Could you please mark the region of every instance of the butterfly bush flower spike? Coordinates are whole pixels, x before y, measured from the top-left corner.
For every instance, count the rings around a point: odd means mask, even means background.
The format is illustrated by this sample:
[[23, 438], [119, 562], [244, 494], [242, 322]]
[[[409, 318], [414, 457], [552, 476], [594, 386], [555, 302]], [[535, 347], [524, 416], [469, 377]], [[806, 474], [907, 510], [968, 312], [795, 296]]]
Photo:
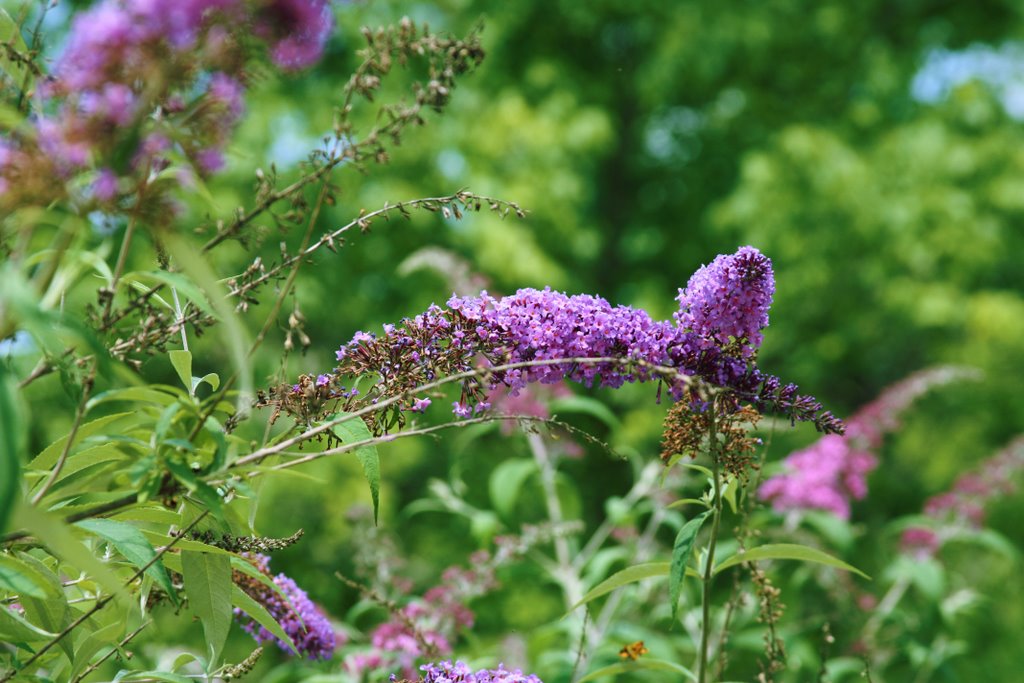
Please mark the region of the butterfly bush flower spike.
[[[296, 70], [311, 66], [321, 58], [333, 25], [328, 0], [172, 0], [101, 0], [73, 19], [64, 49], [55, 61], [51, 77], [40, 84], [34, 106], [41, 111], [30, 119], [35, 131], [13, 133], [6, 147], [15, 153], [0, 161], [0, 208], [25, 204], [47, 204], [65, 194], [75, 195], [80, 184], [71, 182], [77, 174], [101, 172], [90, 193], [80, 197], [106, 206], [113, 202], [119, 177], [135, 182], [166, 167], [172, 158], [185, 157], [195, 171], [208, 176], [225, 167], [224, 151], [243, 112], [249, 59], [262, 38], [271, 60], [281, 70]], [[127, 144], [131, 165], [121, 163]], [[161, 198], [151, 191], [147, 196], [154, 202]], [[153, 145], [155, 139], [166, 140], [167, 144]]]
[[760, 498], [771, 502], [775, 511], [814, 509], [825, 510], [843, 519], [850, 519], [851, 501], [863, 499], [868, 492], [867, 477], [877, 467], [878, 459], [874, 453], [882, 446], [884, 435], [898, 429], [900, 415], [918, 398], [932, 388], [959, 380], [978, 378], [978, 372], [968, 368], [941, 366], [916, 373], [888, 388], [874, 401], [861, 408], [847, 423], [845, 435], [828, 434], [804, 449], [792, 453], [784, 461], [784, 472], [765, 481], [759, 491]]
[[723, 347], [734, 341], [740, 342], [743, 356], [751, 356], [764, 339], [761, 332], [769, 323], [768, 311], [771, 305], [775, 289], [774, 276], [771, 261], [754, 247], [744, 246], [732, 255], [719, 255], [711, 264], [701, 267], [690, 279], [685, 290], [680, 289], [678, 299], [681, 308], [674, 316], [680, 327], [690, 329], [703, 339], [705, 345]]
[[[261, 572], [272, 579], [286, 599], [260, 581], [246, 574], [235, 571], [234, 581], [246, 593], [265, 608], [292, 640], [299, 655], [312, 659], [330, 659], [337, 645], [337, 638], [332, 626], [323, 612], [293, 580], [282, 573], [272, 576], [269, 569], [269, 557], [261, 554], [243, 554]], [[291, 652], [293, 648], [236, 608], [235, 615], [242, 625], [259, 643], [274, 642], [284, 651]]]
[[[486, 383], [474, 378], [463, 379], [460, 399], [453, 402], [453, 414], [463, 419], [486, 409], [498, 389], [515, 396], [530, 384], [550, 385], [569, 379], [590, 386], [619, 387], [628, 382], [663, 381], [676, 401], [687, 397], [695, 406], [700, 398], [691, 389], [695, 380], [729, 390], [736, 402], [748, 402], [759, 410], [813, 422], [821, 432], [841, 432], [844, 426], [812, 397], [799, 394], [797, 388], [759, 370], [754, 362], [775, 288], [771, 260], [749, 245], [730, 255], [722, 255], [695, 273], [679, 296], [680, 308], [673, 321], [655, 321], [643, 310], [612, 304], [599, 296], [566, 294], [549, 289], [522, 289], [507, 297], [493, 297], [485, 291], [476, 296], [450, 298], [445, 309], [434, 304], [422, 314], [385, 327], [381, 337], [360, 331], [336, 352], [335, 382], [340, 385], [345, 377], [374, 376], [378, 379], [364, 400], [391, 398], [402, 394], [402, 410], [415, 410], [421, 407], [410, 398], [425, 384], [481, 368], [521, 363], [526, 366], [492, 371]], [[358, 409], [361, 405], [347, 404], [345, 410]]]
[[[543, 683], [535, 674], [524, 675], [520, 669], [508, 670], [502, 665], [493, 670], [485, 669], [474, 671], [467, 665], [460, 661], [444, 661], [437, 664], [430, 664], [420, 667], [423, 674], [422, 683]], [[391, 681], [397, 680], [393, 675]]]

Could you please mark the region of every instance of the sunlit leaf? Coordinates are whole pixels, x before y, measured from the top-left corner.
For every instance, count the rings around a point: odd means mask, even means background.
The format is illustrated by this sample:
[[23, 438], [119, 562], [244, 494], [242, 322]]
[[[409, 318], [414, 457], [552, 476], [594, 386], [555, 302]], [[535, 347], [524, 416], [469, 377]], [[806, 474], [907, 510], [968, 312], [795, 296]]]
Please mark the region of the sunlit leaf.
[[644, 657], [635, 661], [620, 662], [609, 665], [593, 671], [579, 679], [578, 683], [583, 683], [603, 677], [638, 671], [669, 671], [684, 676], [690, 680], [696, 681], [697, 677], [691, 670], [673, 662]]
[[[616, 573], [590, 590], [579, 602], [572, 606], [571, 611], [578, 607], [621, 587], [644, 579], [658, 577], [668, 577], [670, 570], [670, 562], [653, 562], [635, 565], [622, 570]], [[700, 577], [693, 569], [688, 567], [686, 571], [688, 576]]]
[[192, 355], [189, 351], [181, 350], [172, 350], [168, 352], [171, 363], [183, 385], [191, 394], [194, 388], [192, 381]]
[[[364, 476], [369, 484], [373, 506], [375, 525], [378, 519], [380, 478], [380, 467], [379, 456], [376, 446], [371, 443], [355, 448], [355, 453], [362, 467]], [[350, 444], [372, 440], [373, 437], [363, 420], [359, 418], [353, 418], [332, 426], [332, 431], [344, 444]], [[344, 417], [346, 413], [338, 413], [331, 416], [327, 421], [332, 421]]]
[[55, 634], [36, 627], [24, 618], [4, 605], [0, 605], [0, 639], [13, 645], [47, 640], [52, 638]]
[[177, 604], [177, 596], [165, 567], [159, 560], [152, 562], [158, 556], [153, 547], [139, 529], [127, 523], [108, 519], [90, 519], [77, 522], [76, 526], [91, 532], [110, 542], [127, 560], [140, 569], [149, 565], [145, 572], [161, 586], [175, 604]]
[[0, 589], [4, 589], [22, 596], [41, 598], [47, 597], [49, 586], [47, 580], [36, 571], [36, 569], [14, 556], [7, 554], [0, 554]]
[[204, 552], [182, 551], [181, 558], [184, 588], [189, 600], [189, 605], [201, 621], [212, 665], [216, 664], [227, 638], [232, 618], [231, 598], [232, 586], [230, 558], [225, 555]]
[[714, 572], [716, 574], [730, 567], [746, 562], [766, 560], [795, 560], [823, 564], [855, 573], [870, 580], [870, 577], [855, 567], [824, 552], [812, 547], [796, 544], [768, 544], [739, 553], [724, 560], [715, 567]]
[[675, 622], [683, 581], [697, 536], [705, 520], [712, 514], [712, 510], [707, 510], [684, 524], [676, 536], [673, 547], [669, 579], [669, 596], [671, 608], [672, 621]]

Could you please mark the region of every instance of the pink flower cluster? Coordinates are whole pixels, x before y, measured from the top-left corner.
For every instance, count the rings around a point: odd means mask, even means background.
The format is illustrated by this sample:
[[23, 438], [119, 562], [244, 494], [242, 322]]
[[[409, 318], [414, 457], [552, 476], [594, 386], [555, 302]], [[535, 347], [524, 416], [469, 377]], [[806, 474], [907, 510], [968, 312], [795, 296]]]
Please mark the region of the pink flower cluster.
[[471, 568], [451, 567], [445, 570], [440, 584], [430, 589], [419, 598], [405, 605], [386, 622], [376, 627], [370, 636], [370, 650], [346, 656], [345, 669], [358, 677], [363, 671], [398, 670], [407, 678], [415, 676], [417, 662], [424, 656], [432, 652], [437, 656], [449, 656], [452, 652], [452, 644], [460, 632], [473, 626], [475, 614], [465, 605], [469, 600], [484, 594], [496, 587], [494, 572], [496, 564], [490, 553], [481, 550], [470, 557]]
[[[539, 544], [550, 541], [553, 536], [579, 532], [579, 527], [573, 523], [559, 526], [545, 525], [524, 525], [519, 536], [496, 536], [494, 552], [478, 551], [469, 558], [469, 567], [451, 566], [443, 572], [441, 582], [402, 607], [371, 633], [369, 649], [351, 654], [345, 658], [344, 670], [358, 678], [369, 672], [397, 671], [405, 678], [415, 680], [418, 662], [424, 659], [451, 656], [457, 637], [474, 624], [474, 613], [466, 606], [470, 601], [493, 590], [498, 586], [495, 576], [496, 569], [517, 559]], [[402, 580], [389, 575], [388, 581], [392, 586]]]
[[784, 461], [785, 472], [766, 480], [759, 490], [760, 498], [771, 502], [776, 511], [819, 509], [829, 511], [844, 519], [849, 519], [851, 500], [861, 500], [867, 495], [867, 477], [879, 463], [875, 454], [882, 444], [884, 435], [898, 429], [900, 415], [919, 397], [934, 387], [960, 380], [977, 378], [977, 371], [958, 367], [942, 366], [921, 371], [886, 389], [876, 400], [862, 408], [846, 422], [846, 435], [827, 434], [806, 448], [791, 454]]
[[986, 506], [995, 499], [1014, 493], [1017, 489], [1014, 479], [1024, 468], [1024, 436], [1019, 436], [997, 454], [983, 462], [975, 469], [960, 476], [949, 491], [933, 496], [926, 501], [923, 512], [933, 523], [929, 526], [915, 526], [907, 528], [901, 536], [901, 545], [906, 552], [921, 555], [932, 555], [945, 540], [965, 529], [980, 529], [984, 522]]
[[[245, 67], [252, 33], [267, 42], [272, 61], [283, 70], [307, 67], [319, 59], [332, 26], [327, 0], [173, 0], [103, 0], [74, 18], [65, 49], [54, 65], [53, 77], [39, 86], [32, 127], [0, 143], [0, 206], [48, 202], [82, 183], [69, 182], [83, 172], [92, 199], [102, 205], [112, 203], [130, 183], [164, 167], [172, 153], [180, 154], [204, 175], [223, 167], [223, 149], [243, 110]], [[53, 183], [55, 177], [68, 183]]]

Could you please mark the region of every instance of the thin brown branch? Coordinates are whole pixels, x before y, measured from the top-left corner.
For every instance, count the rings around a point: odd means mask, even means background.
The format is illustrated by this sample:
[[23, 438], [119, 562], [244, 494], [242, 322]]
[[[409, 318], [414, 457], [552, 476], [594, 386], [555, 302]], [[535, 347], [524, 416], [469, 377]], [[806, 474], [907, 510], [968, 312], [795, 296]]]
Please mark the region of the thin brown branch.
[[231, 468], [236, 468], [252, 463], [258, 463], [264, 459], [326, 432], [343, 423], [358, 418], [407, 399], [411, 396], [467, 379], [485, 377], [496, 372], [529, 367], [559, 365], [610, 363], [641, 367], [656, 374], [689, 383], [695, 381], [695, 378], [682, 372], [677, 368], [658, 365], [641, 360], [606, 357], [595, 357], [589, 358], [579, 357], [563, 359], [549, 359], [517, 362], [479, 368], [451, 375], [400, 393], [358, 410], [325, 422], [272, 446], [259, 449], [235, 462]]

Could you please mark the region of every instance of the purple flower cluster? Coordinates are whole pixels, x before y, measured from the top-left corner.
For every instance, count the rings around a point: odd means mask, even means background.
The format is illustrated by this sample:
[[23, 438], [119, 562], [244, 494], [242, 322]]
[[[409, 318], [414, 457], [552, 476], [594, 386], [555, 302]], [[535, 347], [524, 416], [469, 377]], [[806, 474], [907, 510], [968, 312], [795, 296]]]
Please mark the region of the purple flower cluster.
[[[646, 312], [626, 306], [613, 307], [604, 299], [587, 295], [570, 296], [547, 288], [543, 290], [524, 289], [509, 297], [493, 298], [483, 291], [479, 297], [452, 297], [447, 305], [465, 320], [471, 342], [477, 348], [489, 350], [492, 358], [505, 358], [509, 362], [608, 357], [642, 361], [654, 365], [664, 365], [668, 360], [667, 347], [677, 334], [670, 322], [654, 322]], [[554, 384], [566, 378], [589, 385], [597, 383], [614, 388], [628, 382], [650, 379], [649, 371], [642, 366], [628, 367], [618, 363], [598, 362], [574, 365], [540, 365], [502, 372], [502, 382], [514, 392], [530, 383]]]
[[[485, 669], [474, 671], [467, 665], [460, 661], [444, 661], [438, 664], [430, 664], [419, 667], [423, 673], [422, 683], [543, 683], [535, 674], [525, 675], [520, 669], [510, 670], [505, 669], [503, 665], [499, 665], [498, 669]], [[390, 681], [397, 681], [396, 677], [392, 675]]]
[[145, 177], [166, 165], [169, 152], [178, 152], [205, 176], [223, 167], [223, 148], [242, 113], [248, 36], [254, 33], [267, 41], [272, 61], [283, 70], [309, 66], [321, 56], [332, 24], [327, 0], [271, 0], [259, 3], [240, 0], [104, 0], [74, 17], [66, 46], [55, 64], [52, 79], [40, 85], [33, 134], [16, 134], [0, 148], [0, 204], [50, 201], [65, 188], [52, 177], [68, 180], [85, 171], [92, 199], [101, 205], [113, 203], [122, 187], [118, 177]]
[[847, 421], [845, 435], [827, 434], [807, 448], [791, 453], [784, 461], [785, 472], [766, 480], [758, 492], [761, 498], [772, 502], [773, 508], [778, 511], [816, 509], [829, 511], [843, 519], [849, 519], [851, 500], [861, 500], [867, 495], [867, 477], [879, 463], [874, 453], [881, 447], [884, 435], [898, 429], [900, 415], [919, 397], [934, 387], [977, 376], [976, 371], [955, 367], [937, 367], [918, 372], [885, 390], [876, 400], [863, 407]]
[[[251, 597], [263, 606], [292, 640], [299, 654], [312, 659], [330, 659], [337, 645], [336, 634], [324, 613], [293, 580], [282, 573], [271, 576], [269, 568], [269, 556], [258, 554], [244, 554], [262, 573], [271, 578], [287, 600], [282, 600], [281, 595], [261, 582], [241, 572], [236, 572], [234, 578], [236, 584]], [[236, 608], [235, 614], [245, 630], [260, 643], [274, 641], [283, 651], [292, 652], [290, 646]]]
[[745, 246], [732, 255], [720, 255], [712, 263], [701, 268], [692, 275], [685, 290], [680, 289], [677, 299], [681, 308], [674, 316], [680, 327], [690, 329], [701, 337], [708, 346], [722, 347], [732, 343], [739, 344], [745, 357], [752, 355], [764, 340], [761, 331], [769, 323], [768, 312], [775, 292], [774, 275], [770, 260], [753, 247]]
[[464, 381], [462, 395], [452, 408], [457, 417], [467, 417], [486, 408], [487, 389], [500, 387], [514, 394], [532, 383], [553, 384], [566, 379], [616, 388], [627, 382], [664, 380], [675, 399], [689, 398], [691, 377], [732, 390], [737, 400], [751, 402], [759, 409], [785, 414], [795, 420], [810, 420], [824, 432], [841, 431], [842, 425], [812, 397], [798, 395], [797, 389], [759, 371], [751, 359], [760, 341], [775, 285], [770, 260], [752, 247], [742, 247], [735, 255], [721, 256], [694, 275], [681, 297], [676, 322], [654, 320], [644, 311], [625, 306], [613, 306], [602, 298], [586, 295], [571, 296], [551, 290], [524, 289], [511, 296], [496, 298], [484, 292], [478, 297], [451, 297], [446, 310], [433, 305], [423, 314], [386, 327], [381, 338], [361, 332], [337, 351], [336, 383], [342, 378], [372, 374], [379, 378], [366, 397], [370, 400], [413, 392], [418, 387], [443, 376], [467, 372], [481, 365], [489, 367], [519, 363], [538, 364], [492, 372], [488, 388], [473, 380]]
[[984, 524], [986, 506], [997, 498], [1014, 493], [1018, 489], [1014, 481], [1024, 467], [1024, 436], [1019, 436], [1007, 446], [973, 470], [960, 476], [949, 491], [934, 496], [927, 500], [924, 507], [924, 514], [931, 520], [932, 526], [917, 526], [906, 529], [901, 538], [901, 545], [906, 552], [922, 555], [932, 555], [944, 541], [965, 529], [976, 530]]

